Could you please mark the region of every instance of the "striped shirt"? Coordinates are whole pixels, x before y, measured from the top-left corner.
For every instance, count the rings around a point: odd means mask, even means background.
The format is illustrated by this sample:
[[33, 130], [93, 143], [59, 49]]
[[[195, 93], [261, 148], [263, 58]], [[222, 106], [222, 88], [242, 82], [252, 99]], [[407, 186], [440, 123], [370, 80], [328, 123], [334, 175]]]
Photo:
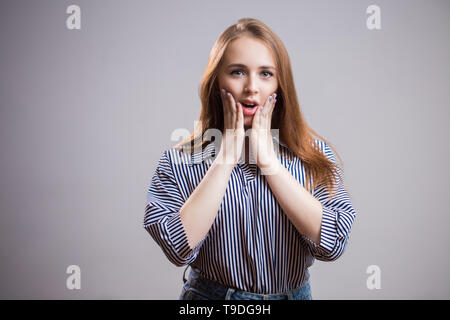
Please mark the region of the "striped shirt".
[[[284, 213], [256, 164], [240, 162], [233, 168], [225, 194], [216, 217], [209, 231], [194, 249], [190, 248], [185, 230], [180, 219], [180, 209], [201, 181], [215, 158], [215, 145], [211, 142], [204, 150], [190, 155], [172, 148], [163, 152], [148, 189], [143, 226], [157, 243], [171, 262], [177, 266], [190, 265], [200, 271], [202, 276], [236, 289], [254, 293], [269, 294], [279, 293], [296, 288], [309, 279], [308, 269], [316, 259], [324, 261], [333, 261], [342, 255], [348, 241], [352, 224], [356, 214], [342, 181], [338, 178], [337, 191], [333, 198], [329, 199], [327, 190], [322, 184], [316, 187], [310, 193], [320, 201], [323, 207], [320, 238], [320, 243], [316, 244], [305, 236], [300, 234]], [[301, 160], [282, 142], [277, 141], [280, 145], [276, 155], [286, 169], [305, 187], [305, 168]], [[335, 156], [328, 144], [320, 140], [315, 140], [321, 151], [336, 164]]]

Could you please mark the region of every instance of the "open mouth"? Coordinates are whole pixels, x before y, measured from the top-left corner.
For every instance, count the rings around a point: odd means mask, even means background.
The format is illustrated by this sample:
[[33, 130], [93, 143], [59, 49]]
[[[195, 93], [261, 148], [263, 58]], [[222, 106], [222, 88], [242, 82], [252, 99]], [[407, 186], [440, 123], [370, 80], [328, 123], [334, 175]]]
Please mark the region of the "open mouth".
[[248, 104], [241, 102], [241, 103], [243, 107], [243, 114], [249, 116], [251, 116], [255, 114], [258, 106], [257, 104]]

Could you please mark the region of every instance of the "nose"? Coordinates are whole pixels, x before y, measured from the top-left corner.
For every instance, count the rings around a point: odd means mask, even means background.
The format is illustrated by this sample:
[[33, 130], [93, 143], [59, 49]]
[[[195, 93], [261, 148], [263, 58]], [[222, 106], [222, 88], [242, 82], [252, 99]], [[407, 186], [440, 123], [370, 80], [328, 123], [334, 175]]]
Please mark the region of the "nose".
[[245, 85], [245, 91], [248, 93], [254, 94], [258, 93], [257, 84], [257, 80], [255, 75], [251, 74], [247, 79], [248, 79]]

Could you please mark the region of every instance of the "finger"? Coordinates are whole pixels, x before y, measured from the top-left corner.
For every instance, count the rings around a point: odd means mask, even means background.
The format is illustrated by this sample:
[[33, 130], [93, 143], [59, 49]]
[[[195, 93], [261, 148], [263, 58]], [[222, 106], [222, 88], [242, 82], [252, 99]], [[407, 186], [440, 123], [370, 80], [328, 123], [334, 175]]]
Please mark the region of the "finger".
[[267, 117], [271, 107], [273, 99], [273, 95], [272, 95], [268, 97], [264, 105], [264, 106], [261, 110], [261, 121], [260, 119], [261, 124], [265, 129], [266, 127], [267, 129], [268, 125]]
[[223, 108], [224, 124], [224, 129], [230, 128], [231, 126], [231, 122], [230, 124], [231, 118], [231, 113], [228, 106], [228, 101], [226, 93], [227, 92], [223, 89], [220, 90]]
[[223, 108], [224, 116], [228, 113], [229, 109], [228, 111], [227, 105], [228, 101], [227, 100], [226, 91], [223, 89], [221, 89], [220, 92]]
[[277, 100], [276, 97], [276, 92], [274, 95], [274, 98], [272, 102], [270, 110], [269, 110], [267, 118], [268, 118], [269, 123], [271, 123], [271, 122], [273, 111], [275, 108]]
[[242, 104], [238, 102], [237, 104], [238, 108], [237, 113], [237, 117], [236, 128], [239, 129], [243, 129], [244, 125], [243, 109]]
[[253, 118], [252, 124], [252, 128], [260, 128], [261, 124], [261, 116], [262, 108], [263, 107], [259, 106], [256, 111]]
[[271, 102], [271, 97], [273, 96], [269, 96], [266, 100], [263, 107], [262, 112], [265, 115], [267, 112], [270, 106]]
[[230, 109], [232, 112], [236, 113], [236, 104], [234, 98], [230, 92], [226, 92], [227, 99], [229, 103]]
[[277, 93], [275, 93], [268, 97], [263, 113], [263, 123], [264, 127], [270, 127], [272, 114], [275, 104], [276, 98], [275, 100], [276, 94]]
[[276, 93], [275, 93], [270, 96], [269, 97], [267, 101], [267, 111], [264, 113], [267, 115], [271, 114], [270, 113], [273, 109], [275, 104], [276, 98]]
[[225, 110], [225, 104], [229, 103], [228, 102], [226, 93], [225, 89], [221, 89], [220, 92], [222, 103]]
[[236, 104], [234, 99], [231, 93], [228, 92], [227, 95], [228, 100], [229, 104], [229, 106], [232, 116], [232, 125], [234, 126], [236, 122]]
[[232, 103], [230, 99], [230, 97], [232, 98], [231, 94], [226, 92], [224, 89], [221, 89], [221, 94], [223, 101], [224, 122], [225, 129], [226, 128], [232, 128], [235, 124], [235, 111], [233, 111]]

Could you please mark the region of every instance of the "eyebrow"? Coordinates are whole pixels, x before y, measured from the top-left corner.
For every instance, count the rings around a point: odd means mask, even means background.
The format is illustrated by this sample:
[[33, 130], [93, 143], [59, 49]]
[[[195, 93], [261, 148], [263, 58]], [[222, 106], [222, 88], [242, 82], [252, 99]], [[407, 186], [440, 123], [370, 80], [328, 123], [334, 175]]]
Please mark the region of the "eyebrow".
[[[242, 64], [231, 64], [227, 66], [229, 67], [227, 68], [236, 67], [247, 68], [246, 65]], [[261, 66], [258, 68], [263, 69], [272, 69], [276, 70], [276, 68], [272, 66]]]

